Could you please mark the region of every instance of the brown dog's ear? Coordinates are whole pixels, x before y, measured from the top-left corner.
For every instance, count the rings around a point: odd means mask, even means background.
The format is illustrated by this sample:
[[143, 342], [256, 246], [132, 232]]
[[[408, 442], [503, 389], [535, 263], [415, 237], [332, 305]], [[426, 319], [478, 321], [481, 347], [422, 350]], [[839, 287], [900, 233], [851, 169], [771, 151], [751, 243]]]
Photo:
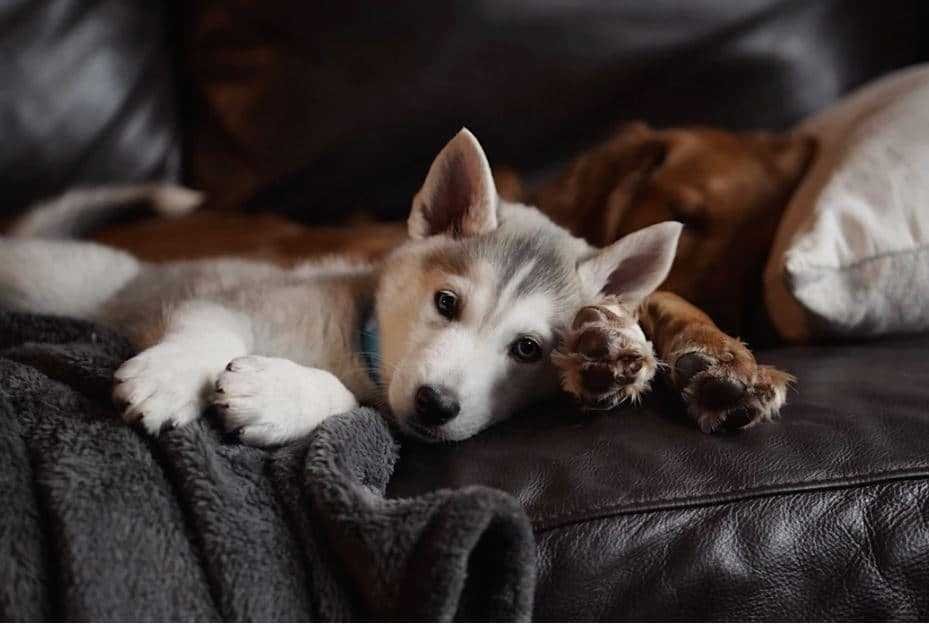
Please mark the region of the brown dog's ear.
[[801, 134], [781, 134], [765, 132], [751, 132], [746, 134], [747, 139], [770, 166], [787, 182], [792, 185], [796, 184], [806, 172], [815, 154], [816, 142], [813, 137]]
[[613, 187], [606, 198], [601, 203], [599, 219], [592, 220], [589, 226], [588, 236], [591, 241], [596, 240], [595, 244], [602, 246], [616, 241], [620, 234], [620, 226], [642, 190], [666, 160], [670, 145], [663, 139], [655, 135], [641, 140], [629, 146], [618, 161], [618, 169]]
[[611, 137], [610, 142], [617, 141], [632, 141], [646, 139], [651, 137], [655, 134], [655, 130], [644, 120], [632, 120], [628, 121], [622, 121], [615, 125]]
[[611, 139], [577, 159], [556, 179], [534, 193], [534, 203], [557, 222], [596, 246], [604, 246], [616, 240], [619, 226], [627, 209], [639, 191], [664, 161], [668, 152], [668, 145], [665, 139], [643, 122], [631, 122], [622, 125]]

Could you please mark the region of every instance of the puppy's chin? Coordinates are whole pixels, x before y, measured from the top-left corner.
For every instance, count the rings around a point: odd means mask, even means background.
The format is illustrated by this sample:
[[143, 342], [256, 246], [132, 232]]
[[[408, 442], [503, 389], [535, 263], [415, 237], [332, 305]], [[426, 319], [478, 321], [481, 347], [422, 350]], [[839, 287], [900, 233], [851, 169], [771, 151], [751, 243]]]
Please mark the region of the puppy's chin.
[[429, 427], [420, 425], [410, 422], [401, 422], [399, 426], [403, 434], [419, 441], [432, 444], [453, 442], [457, 439], [450, 437], [443, 432], [441, 427]]
[[406, 417], [398, 416], [394, 411], [393, 420], [398, 430], [406, 437], [430, 444], [459, 442], [471, 438], [486, 427], [475, 430], [463, 430], [448, 426], [430, 426], [418, 424], [412, 416]]

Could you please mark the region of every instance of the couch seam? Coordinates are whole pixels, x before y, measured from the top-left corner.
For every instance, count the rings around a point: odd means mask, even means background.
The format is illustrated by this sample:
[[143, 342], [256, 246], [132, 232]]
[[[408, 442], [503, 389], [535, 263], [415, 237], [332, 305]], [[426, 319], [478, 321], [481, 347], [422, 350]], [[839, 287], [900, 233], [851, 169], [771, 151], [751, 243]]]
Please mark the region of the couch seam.
[[700, 496], [630, 501], [593, 506], [581, 511], [549, 514], [532, 519], [533, 530], [537, 534], [567, 526], [610, 517], [650, 513], [680, 509], [719, 506], [739, 501], [821, 491], [858, 488], [881, 483], [922, 479], [929, 479], [929, 465], [920, 467], [870, 473], [846, 477], [761, 486], [754, 488], [717, 493]]

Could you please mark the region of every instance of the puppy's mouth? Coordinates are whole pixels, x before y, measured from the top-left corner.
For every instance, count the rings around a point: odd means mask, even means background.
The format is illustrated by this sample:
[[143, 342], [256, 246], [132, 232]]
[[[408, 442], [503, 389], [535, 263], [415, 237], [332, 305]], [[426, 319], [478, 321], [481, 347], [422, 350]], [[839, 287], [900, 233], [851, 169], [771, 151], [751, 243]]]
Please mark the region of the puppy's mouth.
[[428, 426], [413, 422], [406, 422], [403, 426], [404, 430], [413, 437], [425, 442], [435, 443], [442, 442], [447, 442], [451, 440], [437, 428]]

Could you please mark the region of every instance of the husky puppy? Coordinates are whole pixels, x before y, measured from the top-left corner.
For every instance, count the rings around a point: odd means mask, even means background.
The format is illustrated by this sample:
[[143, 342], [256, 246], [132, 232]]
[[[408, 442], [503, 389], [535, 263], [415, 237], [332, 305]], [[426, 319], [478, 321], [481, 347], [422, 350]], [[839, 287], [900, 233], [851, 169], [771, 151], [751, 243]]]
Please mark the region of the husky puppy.
[[[533, 208], [504, 201], [497, 194], [485, 154], [472, 133], [462, 130], [438, 155], [413, 203], [408, 225], [410, 239], [378, 266], [350, 264], [337, 258], [287, 269], [233, 258], [148, 265], [123, 252], [93, 243], [16, 237], [0, 240], [0, 305], [19, 310], [81, 317], [112, 325], [127, 334], [140, 351], [116, 370], [113, 396], [128, 423], [140, 422], [149, 433], [191, 423], [212, 403], [228, 429], [238, 430], [244, 443], [273, 445], [303, 436], [328, 417], [366, 403], [384, 406], [402, 431], [426, 441], [462, 440], [505, 418], [524, 405], [559, 391], [559, 374], [552, 357], [565, 330], [581, 307], [607, 297], [616, 309], [635, 309], [667, 277], [682, 225], [668, 221], [637, 232], [600, 251], [568, 233]], [[655, 359], [646, 357], [629, 375], [623, 388], [611, 390], [612, 401], [640, 393], [655, 373]], [[634, 321], [625, 330], [629, 345], [650, 357], [651, 347]]]

